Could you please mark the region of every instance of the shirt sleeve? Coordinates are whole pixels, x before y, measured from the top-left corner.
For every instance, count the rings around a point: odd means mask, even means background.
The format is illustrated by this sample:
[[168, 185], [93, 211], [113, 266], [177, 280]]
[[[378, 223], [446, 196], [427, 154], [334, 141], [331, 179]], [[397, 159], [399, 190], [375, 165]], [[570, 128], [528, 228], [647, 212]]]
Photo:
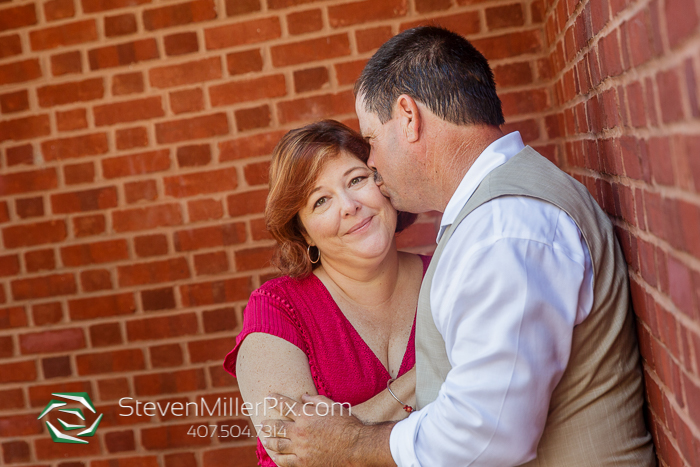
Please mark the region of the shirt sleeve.
[[[520, 226], [507, 220], [509, 202], [490, 206], [491, 202], [477, 209], [458, 227], [443, 252], [431, 287], [431, 306], [435, 323], [445, 342], [451, 369], [435, 401], [396, 425], [392, 431], [390, 441], [392, 455], [398, 466], [497, 466], [518, 465], [533, 459], [545, 425], [551, 395], [568, 363], [574, 325], [586, 317], [592, 303], [592, 272], [587, 247], [572, 219], [553, 205], [529, 207], [523, 212], [542, 214], [543, 229], [537, 229], [537, 220], [529, 219]], [[461, 227], [468, 222], [479, 223], [477, 228]]]
[[235, 346], [227, 355], [224, 361], [224, 369], [235, 377], [235, 372], [237, 355], [241, 345], [245, 338], [252, 333], [266, 333], [283, 339], [296, 346], [306, 353], [307, 347], [300, 329], [294, 312], [288, 304], [274, 294], [264, 290], [256, 290], [250, 297], [244, 312], [242, 329], [237, 337]]

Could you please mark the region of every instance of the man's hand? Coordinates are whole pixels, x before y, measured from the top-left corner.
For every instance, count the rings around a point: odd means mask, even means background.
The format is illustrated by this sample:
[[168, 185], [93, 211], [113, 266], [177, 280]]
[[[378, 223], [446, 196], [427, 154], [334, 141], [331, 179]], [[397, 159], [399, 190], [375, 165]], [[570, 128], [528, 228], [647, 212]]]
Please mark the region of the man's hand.
[[[337, 467], [353, 465], [394, 465], [389, 449], [389, 436], [393, 423], [384, 425], [366, 426], [358, 419], [351, 415], [348, 404], [342, 406], [323, 396], [312, 396], [304, 395], [301, 402], [278, 394], [270, 395], [280, 404], [275, 408], [292, 421], [274, 420], [264, 420], [261, 438], [263, 445], [268, 449], [273, 460], [279, 467]], [[381, 436], [377, 431], [384, 431], [385, 437]]]

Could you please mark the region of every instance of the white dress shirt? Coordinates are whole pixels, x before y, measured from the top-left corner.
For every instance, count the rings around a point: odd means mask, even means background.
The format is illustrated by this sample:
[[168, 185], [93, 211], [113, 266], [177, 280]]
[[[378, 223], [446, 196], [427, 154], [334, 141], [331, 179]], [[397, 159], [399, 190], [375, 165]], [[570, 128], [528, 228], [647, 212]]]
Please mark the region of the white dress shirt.
[[[535, 458], [537, 446], [545, 425], [551, 395], [569, 361], [573, 328], [588, 316], [593, 302], [593, 273], [589, 252], [581, 233], [571, 218], [556, 206], [533, 198], [509, 196], [495, 199], [477, 208], [460, 223], [445, 248], [437, 266], [431, 289], [431, 309], [435, 323], [445, 342], [447, 354], [452, 367], [435, 401], [396, 424], [391, 433], [390, 446], [393, 458], [399, 467], [472, 466], [504, 467], [518, 465]], [[465, 176], [445, 209], [438, 239], [454, 220], [486, 175], [518, 153], [524, 146], [519, 133], [513, 132], [492, 143], [477, 159]]]

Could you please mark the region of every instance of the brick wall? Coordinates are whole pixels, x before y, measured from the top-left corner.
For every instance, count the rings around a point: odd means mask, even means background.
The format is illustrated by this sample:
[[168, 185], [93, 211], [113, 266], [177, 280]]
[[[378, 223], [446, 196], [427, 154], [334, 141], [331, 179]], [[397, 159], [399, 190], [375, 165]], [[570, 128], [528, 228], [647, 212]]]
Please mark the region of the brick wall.
[[[188, 427], [209, 424], [246, 427], [244, 417], [120, 417], [120, 397], [165, 403], [237, 398], [235, 381], [221, 369], [221, 359], [233, 343], [248, 294], [274, 272], [267, 264], [273, 243], [265, 233], [262, 215], [270, 150], [285, 131], [324, 116], [357, 126], [351, 88], [365, 62], [382, 42], [405, 28], [432, 21], [467, 36], [491, 60], [507, 118], [506, 129], [519, 129], [527, 142], [584, 182], [614, 219], [629, 261], [634, 303], [638, 315], [650, 407], [648, 413], [662, 461], [671, 466], [700, 463], [700, 321], [697, 292], [700, 288], [700, 137], [698, 90], [698, 5], [692, 0], [593, 0], [576, 3], [572, 0], [331, 0], [171, 0], [49, 0], [0, 2], [0, 438], [4, 463], [65, 467], [254, 465], [254, 439], [187, 436]], [[104, 420], [90, 445], [54, 444], [37, 416], [55, 392], [89, 392]], [[429, 250], [435, 234], [435, 216], [424, 216], [398, 239], [402, 249]]]

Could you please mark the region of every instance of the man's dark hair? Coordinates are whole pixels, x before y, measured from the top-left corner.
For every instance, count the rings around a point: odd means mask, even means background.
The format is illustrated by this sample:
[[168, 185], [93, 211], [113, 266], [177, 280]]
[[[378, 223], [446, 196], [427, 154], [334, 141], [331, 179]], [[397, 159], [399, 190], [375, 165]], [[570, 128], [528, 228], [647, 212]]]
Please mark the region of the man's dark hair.
[[504, 122], [500, 99], [497, 95], [494, 77], [486, 59], [469, 41], [457, 34], [439, 27], [425, 26], [407, 30], [395, 36], [382, 45], [367, 64], [355, 85], [355, 94], [363, 97], [365, 110], [377, 114], [380, 121], [384, 123], [391, 119], [394, 102], [402, 94], [406, 94], [425, 105], [435, 114], [445, 121], [457, 124], [482, 124], [498, 126]]

